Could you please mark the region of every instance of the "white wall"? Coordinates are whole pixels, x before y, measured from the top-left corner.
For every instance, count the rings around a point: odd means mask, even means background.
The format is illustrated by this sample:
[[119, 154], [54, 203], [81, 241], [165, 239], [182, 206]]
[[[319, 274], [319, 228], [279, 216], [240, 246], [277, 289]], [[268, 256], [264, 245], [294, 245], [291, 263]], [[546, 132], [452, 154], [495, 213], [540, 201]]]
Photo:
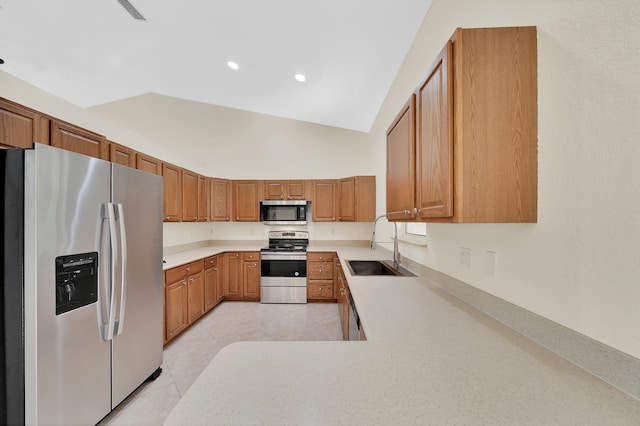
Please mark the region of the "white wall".
[[370, 155], [366, 133], [319, 125], [267, 115], [184, 100], [156, 94], [147, 94], [95, 107], [91, 110], [153, 140], [154, 144], [168, 148], [172, 154], [167, 160], [205, 175], [234, 179], [295, 178], [336, 178], [371, 173], [374, 168]]
[[[385, 131], [456, 27], [476, 27], [534, 25], [538, 26], [539, 184], [538, 224], [462, 225], [428, 224], [428, 248], [401, 246], [404, 255], [636, 357], [640, 358], [640, 123], [637, 116], [640, 109], [640, 2], [633, 0], [613, 1], [591, 0], [435, 0], [381, 109], [370, 134], [379, 175], [384, 176]], [[496, 276], [484, 272], [487, 250], [497, 252]], [[459, 247], [472, 248], [472, 269], [461, 267], [459, 259]], [[378, 211], [384, 211], [385, 182], [378, 179]]]

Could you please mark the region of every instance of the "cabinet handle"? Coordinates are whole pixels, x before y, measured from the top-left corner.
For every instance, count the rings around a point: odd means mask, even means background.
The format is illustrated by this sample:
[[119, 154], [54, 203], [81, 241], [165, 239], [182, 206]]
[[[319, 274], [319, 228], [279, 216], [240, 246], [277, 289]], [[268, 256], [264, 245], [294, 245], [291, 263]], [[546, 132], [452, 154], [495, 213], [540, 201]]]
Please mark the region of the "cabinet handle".
[[166, 216], [165, 220], [169, 220], [171, 218], [168, 216]]
[[211, 259], [210, 264], [213, 264], [215, 262], [212, 260]]
[[186, 271], [190, 271], [190, 267], [188, 267], [187, 266]]
[[416, 207], [414, 207], [414, 214], [418, 214], [418, 208]]
[[216, 271], [219, 269], [216, 267], [214, 267], [213, 270]]
[[194, 280], [193, 276], [192, 278], [191, 276], [190, 281], [193, 282]]
[[181, 283], [182, 285], [186, 285], [186, 280], [182, 280]]

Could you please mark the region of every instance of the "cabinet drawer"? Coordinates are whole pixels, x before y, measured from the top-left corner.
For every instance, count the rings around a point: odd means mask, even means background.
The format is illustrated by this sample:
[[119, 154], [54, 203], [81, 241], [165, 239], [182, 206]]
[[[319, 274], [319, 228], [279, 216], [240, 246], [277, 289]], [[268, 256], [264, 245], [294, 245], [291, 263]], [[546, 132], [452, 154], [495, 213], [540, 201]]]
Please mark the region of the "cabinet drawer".
[[204, 267], [205, 269], [209, 269], [217, 266], [217, 256], [209, 256], [211, 257], [207, 257], [204, 261]]
[[316, 279], [322, 279], [333, 280], [333, 262], [308, 262], [307, 267], [307, 274], [309, 278]]
[[260, 256], [259, 252], [242, 252], [242, 261], [258, 261], [260, 260]]
[[307, 287], [307, 299], [333, 299], [333, 282], [325, 280], [309, 280]]
[[204, 263], [202, 259], [182, 266], [170, 269], [165, 271], [166, 281], [167, 285], [186, 279], [187, 276], [195, 274], [203, 270]]
[[334, 253], [332, 252], [307, 252], [307, 260], [313, 262], [317, 261], [322, 262], [322, 261], [333, 262], [334, 258]]

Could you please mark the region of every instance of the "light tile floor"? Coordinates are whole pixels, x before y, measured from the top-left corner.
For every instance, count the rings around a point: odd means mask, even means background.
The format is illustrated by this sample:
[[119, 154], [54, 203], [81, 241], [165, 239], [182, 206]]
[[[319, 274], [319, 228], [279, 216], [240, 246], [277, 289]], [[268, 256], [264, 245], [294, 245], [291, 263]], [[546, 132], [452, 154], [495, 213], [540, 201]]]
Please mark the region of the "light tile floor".
[[115, 410], [101, 421], [99, 425], [161, 425], [168, 414], [178, 401], [221, 348], [232, 343], [242, 341], [283, 341], [342, 340], [342, 336], [337, 303], [291, 304], [262, 304], [254, 302], [223, 302], [202, 318], [172, 342], [164, 348], [162, 373], [156, 381], [144, 383]]

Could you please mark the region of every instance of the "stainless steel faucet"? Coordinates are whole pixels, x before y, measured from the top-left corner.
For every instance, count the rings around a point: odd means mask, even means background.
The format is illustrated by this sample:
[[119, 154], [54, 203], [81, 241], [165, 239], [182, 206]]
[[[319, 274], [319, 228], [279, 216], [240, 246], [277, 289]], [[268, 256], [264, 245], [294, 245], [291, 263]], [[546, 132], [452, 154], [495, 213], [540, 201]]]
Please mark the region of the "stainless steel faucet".
[[[394, 234], [393, 241], [394, 245], [393, 262], [393, 266], [397, 269], [401, 263], [401, 259], [398, 247], [397, 222], [391, 222], [394, 226]], [[373, 228], [371, 238], [370, 246], [371, 250], [375, 250], [376, 248], [375, 233], [376, 225], [379, 219], [387, 217], [384, 215], [380, 215], [374, 220], [373, 224]]]

